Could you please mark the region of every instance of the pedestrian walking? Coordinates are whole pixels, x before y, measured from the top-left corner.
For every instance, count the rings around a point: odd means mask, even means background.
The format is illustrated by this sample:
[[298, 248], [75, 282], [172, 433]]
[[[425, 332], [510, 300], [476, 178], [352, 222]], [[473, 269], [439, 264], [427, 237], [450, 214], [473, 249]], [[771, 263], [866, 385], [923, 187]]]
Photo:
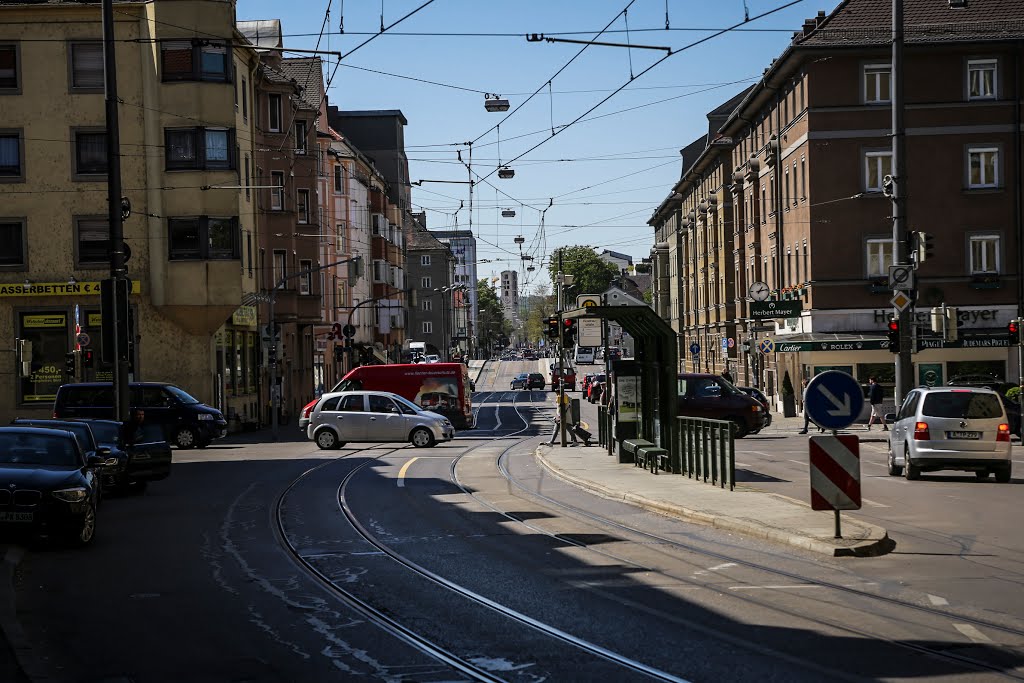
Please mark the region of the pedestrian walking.
[[722, 374], [722, 378], [724, 379], [731, 384], [734, 380], [732, 375], [727, 368]]
[[888, 431], [882, 406], [883, 398], [883, 392], [882, 388], [877, 382], [875, 377], [869, 377], [868, 398], [871, 412], [867, 426], [867, 430], [870, 431], [876, 417], [880, 420], [883, 431]]
[[[810, 422], [809, 412], [807, 408], [808, 390], [808, 382], [807, 378], [801, 379], [804, 420], [803, 428], [799, 432], [799, 434], [807, 434]], [[823, 432], [826, 430], [818, 426], [819, 432]]]

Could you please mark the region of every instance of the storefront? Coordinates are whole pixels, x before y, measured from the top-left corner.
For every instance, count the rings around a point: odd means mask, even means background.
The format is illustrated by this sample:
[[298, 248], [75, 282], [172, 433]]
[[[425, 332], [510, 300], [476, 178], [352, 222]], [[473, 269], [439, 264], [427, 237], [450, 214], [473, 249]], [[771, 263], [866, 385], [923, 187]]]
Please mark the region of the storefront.
[[226, 416], [230, 430], [237, 431], [257, 422], [259, 414], [259, 343], [257, 335], [257, 316], [255, 307], [242, 305], [235, 311], [229, 321], [214, 334], [215, 373], [214, 392], [216, 405]]

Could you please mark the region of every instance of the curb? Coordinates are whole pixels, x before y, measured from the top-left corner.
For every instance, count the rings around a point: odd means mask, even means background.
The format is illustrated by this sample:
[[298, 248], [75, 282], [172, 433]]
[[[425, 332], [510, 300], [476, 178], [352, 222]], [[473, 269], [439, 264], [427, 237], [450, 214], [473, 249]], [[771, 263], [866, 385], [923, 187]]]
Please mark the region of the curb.
[[871, 537], [853, 545], [841, 546], [820, 539], [766, 526], [744, 519], [713, 514], [655, 500], [636, 494], [615, 490], [570, 474], [559, 468], [544, 457], [539, 445], [534, 454], [546, 469], [563, 480], [612, 500], [621, 500], [651, 511], [724, 530], [733, 531], [753, 537], [771, 541], [834, 557], [873, 557], [888, 554], [895, 546], [895, 542], [889, 538], [885, 529], [858, 521], [853, 523], [867, 530]]

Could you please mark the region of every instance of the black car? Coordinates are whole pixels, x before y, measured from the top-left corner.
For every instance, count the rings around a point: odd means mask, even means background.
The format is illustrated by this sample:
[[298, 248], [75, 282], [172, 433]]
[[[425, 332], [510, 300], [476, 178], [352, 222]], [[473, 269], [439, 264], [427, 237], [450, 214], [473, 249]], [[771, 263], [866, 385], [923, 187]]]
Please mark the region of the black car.
[[104, 491], [112, 491], [123, 485], [122, 480], [129, 466], [129, 456], [125, 451], [116, 452], [105, 444], [101, 444], [90, 425], [82, 421], [26, 418], [19, 418], [12, 421], [11, 425], [29, 428], [48, 429], [54, 429], [72, 432], [77, 439], [80, 447], [86, 457], [97, 455], [103, 458], [115, 458], [117, 463], [103, 468], [101, 479]]
[[[158, 382], [135, 382], [130, 384], [129, 404], [132, 409], [144, 411], [146, 423], [160, 425], [164, 432], [165, 440], [181, 449], [204, 448], [214, 440], [227, 435], [227, 424], [221, 411], [202, 403], [175, 385]], [[113, 416], [113, 389], [110, 383], [91, 382], [61, 385], [58, 389], [54, 404], [53, 417], [63, 419], [86, 418], [108, 419]]]
[[36, 535], [65, 538], [76, 545], [86, 546], [93, 541], [96, 529], [96, 511], [100, 500], [99, 469], [107, 463], [98, 455], [86, 456], [74, 434], [65, 430], [13, 426], [0, 428], [0, 524], [5, 530]]
[[172, 459], [171, 447], [164, 439], [163, 431], [156, 425], [142, 425], [133, 432], [117, 421], [107, 420], [82, 419], [80, 422], [87, 424], [92, 430], [98, 444], [109, 449], [119, 459], [123, 456], [128, 463], [117, 482], [117, 486], [138, 493], [144, 492], [148, 482], [166, 479], [170, 475]]
[[529, 373], [527, 381], [527, 389], [538, 389], [543, 390], [546, 384], [544, 376], [539, 373]]

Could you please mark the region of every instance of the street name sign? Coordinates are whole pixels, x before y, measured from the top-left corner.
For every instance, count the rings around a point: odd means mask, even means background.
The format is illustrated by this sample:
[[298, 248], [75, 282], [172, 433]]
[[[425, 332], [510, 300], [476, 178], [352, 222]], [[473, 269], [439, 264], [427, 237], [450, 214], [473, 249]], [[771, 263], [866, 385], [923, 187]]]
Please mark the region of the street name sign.
[[811, 488], [811, 506], [813, 510], [860, 510], [862, 501], [861, 497], [859, 439], [856, 435], [839, 435], [837, 436], [814, 436], [809, 439], [810, 482]]
[[817, 375], [808, 383], [804, 407], [813, 423], [826, 429], [843, 429], [849, 426], [859, 418], [864, 402], [863, 391], [856, 379], [847, 373], [836, 370], [830, 370]]

